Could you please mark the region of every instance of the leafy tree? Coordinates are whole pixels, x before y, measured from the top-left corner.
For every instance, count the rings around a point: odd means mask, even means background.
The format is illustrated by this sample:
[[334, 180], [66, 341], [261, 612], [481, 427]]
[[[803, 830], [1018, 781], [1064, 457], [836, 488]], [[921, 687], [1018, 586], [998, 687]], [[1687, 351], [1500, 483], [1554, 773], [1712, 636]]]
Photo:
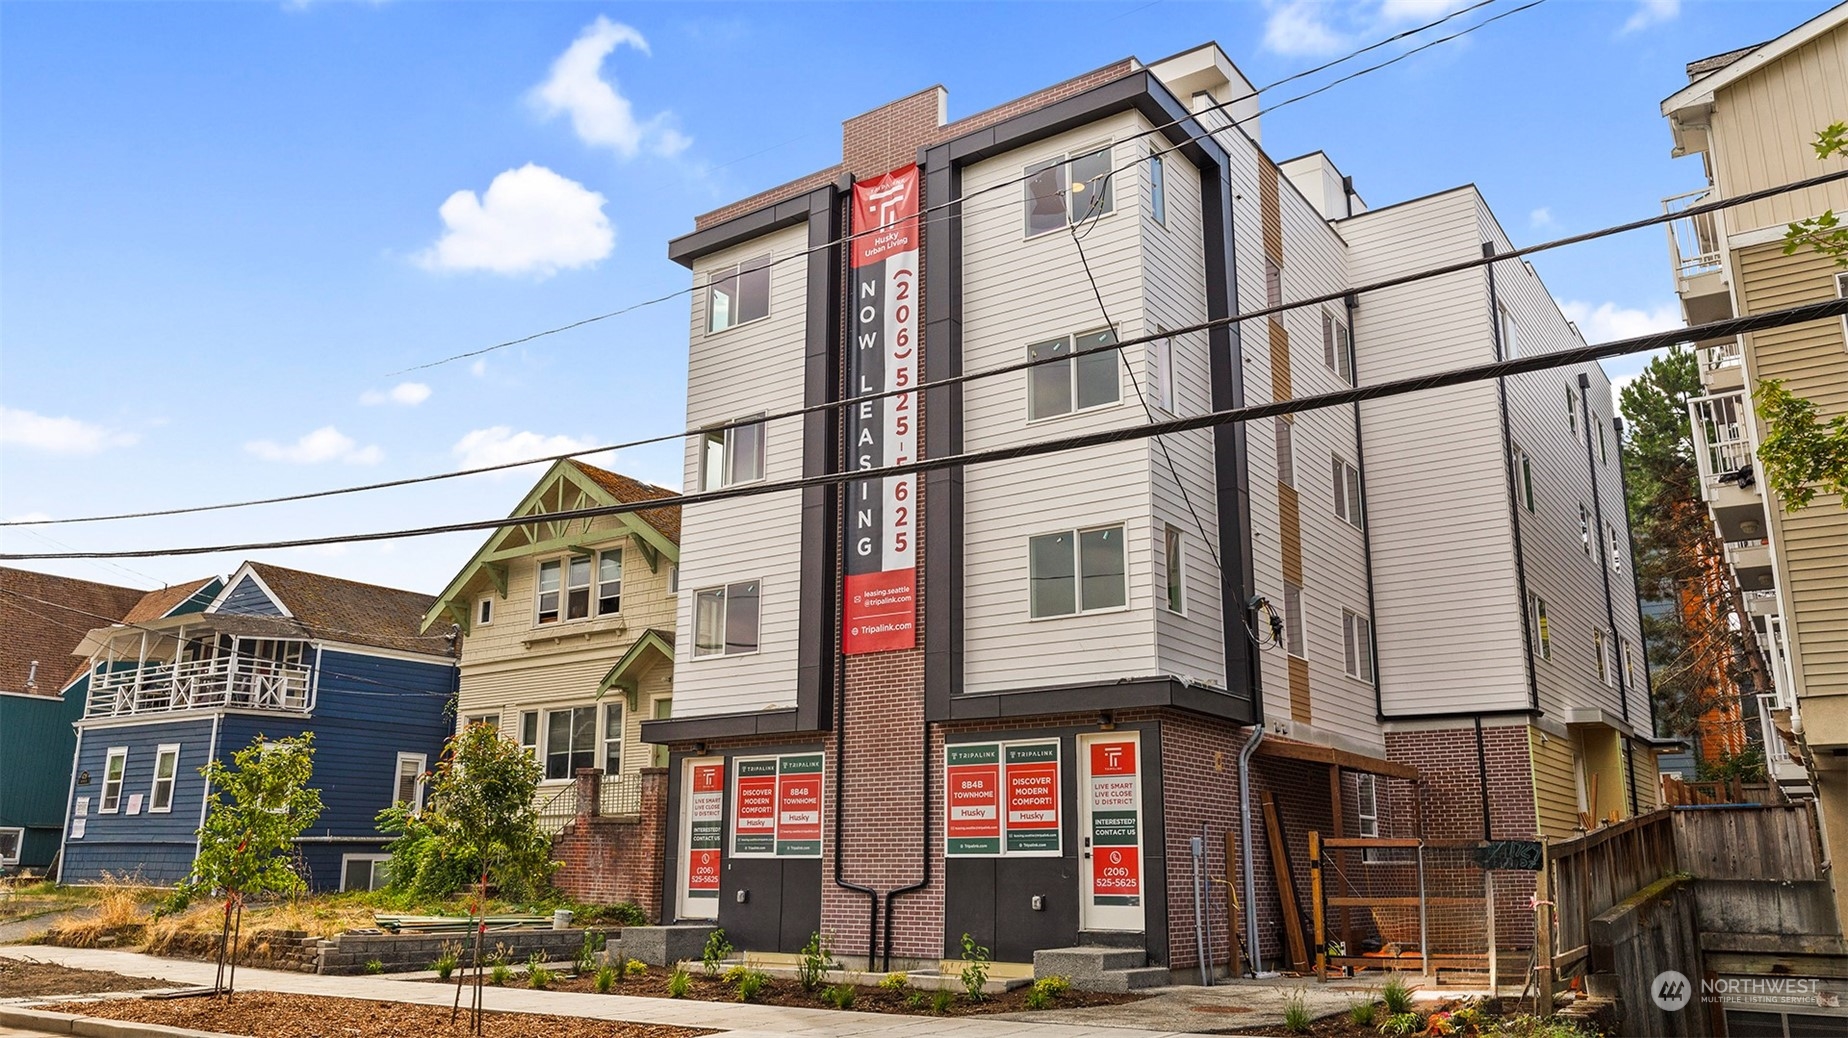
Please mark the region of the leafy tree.
[[293, 865], [294, 840], [317, 820], [323, 808], [320, 792], [308, 785], [313, 773], [313, 733], [268, 742], [259, 734], [250, 745], [233, 752], [230, 765], [216, 758], [200, 769], [210, 786], [205, 823], [198, 831], [199, 850], [185, 887], [189, 893], [223, 891], [229, 895], [296, 894], [306, 887]]
[[[1789, 224], [1785, 235], [1784, 254], [1791, 255], [1806, 246], [1819, 253], [1829, 257], [1839, 266], [1848, 267], [1848, 227], [1843, 226], [1839, 217], [1830, 209], [1817, 216]], [[1812, 146], [1819, 161], [1824, 161], [1838, 154], [1848, 154], [1848, 124], [1839, 121], [1818, 132]]]
[[428, 896], [449, 896], [485, 877], [504, 896], [520, 900], [541, 892], [553, 869], [550, 838], [541, 830], [533, 799], [542, 775], [541, 766], [516, 743], [503, 737], [490, 725], [474, 725], [450, 739], [429, 784], [426, 807], [415, 815], [401, 804], [385, 810], [377, 817], [381, 830], [400, 834], [390, 845], [390, 889]]

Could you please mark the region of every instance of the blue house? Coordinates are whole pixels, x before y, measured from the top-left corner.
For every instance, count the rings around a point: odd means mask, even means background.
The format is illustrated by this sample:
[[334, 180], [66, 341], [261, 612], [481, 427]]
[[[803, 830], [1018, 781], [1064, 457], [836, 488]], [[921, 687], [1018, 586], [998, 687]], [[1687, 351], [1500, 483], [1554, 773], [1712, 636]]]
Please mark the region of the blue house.
[[321, 791], [324, 813], [298, 843], [297, 867], [313, 889], [369, 889], [381, 883], [386, 837], [375, 828], [376, 813], [397, 801], [421, 805], [424, 777], [452, 727], [448, 714], [457, 683], [455, 636], [449, 632], [419, 633], [432, 597], [248, 561], [204, 605], [90, 631], [78, 652], [89, 656], [65, 821], [60, 880], [89, 883], [110, 874], [134, 874], [161, 886], [181, 882], [191, 870], [208, 792], [200, 768], [258, 740], [314, 733], [314, 785]]

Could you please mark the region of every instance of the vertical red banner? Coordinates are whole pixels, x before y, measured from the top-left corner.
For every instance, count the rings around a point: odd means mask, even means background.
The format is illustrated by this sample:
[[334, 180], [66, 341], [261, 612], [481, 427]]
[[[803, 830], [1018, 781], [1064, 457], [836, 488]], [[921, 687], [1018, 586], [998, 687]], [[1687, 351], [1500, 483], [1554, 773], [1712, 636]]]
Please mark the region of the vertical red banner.
[[725, 766], [721, 763], [695, 765], [692, 770], [692, 789], [689, 795], [690, 830], [688, 856], [688, 895], [695, 898], [717, 898], [719, 889], [722, 834], [723, 796]]

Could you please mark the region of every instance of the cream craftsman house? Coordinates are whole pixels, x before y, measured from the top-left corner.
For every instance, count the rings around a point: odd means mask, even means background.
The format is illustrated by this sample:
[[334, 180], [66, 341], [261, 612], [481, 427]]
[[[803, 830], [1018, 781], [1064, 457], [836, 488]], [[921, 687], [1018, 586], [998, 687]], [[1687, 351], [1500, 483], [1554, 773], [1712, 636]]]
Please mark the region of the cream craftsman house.
[[496, 531], [450, 582], [424, 619], [426, 630], [456, 625], [463, 647], [456, 726], [486, 722], [522, 744], [545, 766], [539, 798], [548, 824], [561, 827], [576, 807], [571, 792], [578, 768], [603, 768], [602, 810], [605, 815], [632, 814], [639, 809], [640, 773], [660, 752], [640, 742], [640, 720], [671, 716], [676, 580], [680, 515], [678, 507], [651, 508], [631, 513], [567, 521], [547, 520], [547, 514], [669, 497], [673, 491], [573, 460], [554, 463], [512, 512], [515, 522]]

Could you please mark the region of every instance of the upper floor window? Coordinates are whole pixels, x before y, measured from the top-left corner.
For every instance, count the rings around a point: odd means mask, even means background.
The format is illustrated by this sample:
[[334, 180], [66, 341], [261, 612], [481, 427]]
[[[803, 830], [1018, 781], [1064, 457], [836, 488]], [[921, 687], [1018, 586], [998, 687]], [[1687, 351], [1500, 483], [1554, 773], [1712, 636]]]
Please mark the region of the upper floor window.
[[149, 813], [166, 813], [171, 811], [177, 777], [180, 748], [179, 744], [162, 744], [157, 749], [157, 756], [153, 782], [149, 797]]
[[1276, 444], [1277, 466], [1277, 478], [1279, 483], [1286, 486], [1294, 487], [1293, 447], [1293, 424], [1289, 416], [1277, 416], [1273, 418]]
[[1118, 608], [1126, 604], [1126, 565], [1122, 525], [1036, 536], [1029, 539], [1030, 616], [1040, 618]]
[[398, 753], [397, 758], [394, 803], [405, 805], [412, 814], [422, 811], [425, 789], [425, 773], [427, 766], [427, 758], [424, 754], [408, 753]]
[[1053, 360], [1028, 369], [1028, 420], [1037, 420], [1117, 403], [1121, 397], [1117, 350], [1097, 349], [1116, 342], [1112, 330], [1106, 329], [1030, 345], [1027, 349], [1028, 360]]
[[1159, 155], [1151, 155], [1149, 159], [1149, 169], [1151, 200], [1151, 215], [1155, 221], [1165, 226], [1165, 172], [1163, 158]]
[[1087, 218], [1111, 212], [1113, 207], [1110, 173], [1110, 149], [1106, 147], [1070, 158], [1062, 156], [1027, 167], [1024, 188], [1026, 235], [1030, 237], [1063, 228]]
[[98, 809], [100, 813], [114, 813], [118, 810], [128, 751], [127, 747], [114, 747], [107, 751], [101, 795]]
[[1581, 540], [1583, 553], [1588, 559], [1592, 554], [1592, 534], [1591, 530], [1592, 518], [1587, 508], [1581, 503], [1579, 507]]
[[1284, 583], [1284, 607], [1285, 649], [1290, 656], [1306, 659], [1306, 649], [1302, 611], [1302, 586], [1286, 579]]
[[1512, 449], [1516, 491], [1525, 510], [1531, 513], [1535, 511], [1535, 500], [1531, 459], [1527, 453], [1517, 446]]
[[1529, 613], [1532, 631], [1535, 656], [1542, 660], [1550, 660], [1550, 629], [1546, 601], [1539, 596], [1529, 593]]
[[1608, 531], [1610, 558], [1610, 567], [1613, 572], [1622, 572], [1622, 552], [1618, 532], [1613, 524], [1607, 526]]
[[1635, 662], [1636, 654], [1632, 645], [1629, 640], [1619, 638], [1620, 647], [1621, 663], [1625, 680], [1628, 688], [1634, 690], [1640, 688]]
[[1329, 311], [1323, 310], [1323, 329], [1326, 366], [1343, 382], [1350, 385], [1354, 384], [1354, 378], [1351, 337], [1347, 323]]
[[1501, 334], [1502, 359], [1510, 359], [1520, 356], [1520, 345], [1517, 325], [1506, 307], [1500, 307], [1499, 312], [1499, 322]]
[[1165, 334], [1165, 329], [1158, 325], [1155, 332], [1162, 337], [1155, 340], [1152, 345], [1158, 371], [1155, 377], [1157, 381], [1157, 405], [1170, 414], [1176, 413], [1177, 386], [1177, 373], [1174, 360], [1173, 339]]
[[[1282, 302], [1281, 265], [1267, 257], [1265, 263], [1266, 306], [1272, 308], [1280, 306]], [[1273, 320], [1279, 320], [1281, 315], [1272, 315]]]
[[1594, 654], [1596, 658], [1596, 669], [1600, 682], [1608, 686], [1614, 684], [1615, 670], [1609, 657], [1610, 651], [1609, 637], [1603, 629], [1594, 630]]
[[708, 335], [766, 317], [769, 313], [772, 256], [764, 254], [712, 272], [706, 294], [708, 326]]
[[599, 552], [540, 561], [537, 572], [536, 621], [541, 625], [616, 613], [620, 609], [621, 549], [608, 549]]
[[478, 600], [477, 607], [476, 626], [482, 626], [490, 625], [493, 619], [494, 605], [494, 599], [492, 595], [482, 597]]
[[763, 479], [765, 463], [765, 430], [762, 422], [707, 429], [701, 437], [700, 488], [708, 491]]
[[1361, 484], [1357, 468], [1338, 456], [1332, 458], [1332, 468], [1335, 514], [1348, 523], [1358, 529], [1363, 527]]
[[1348, 676], [1371, 682], [1373, 678], [1373, 662], [1370, 619], [1353, 611], [1343, 609], [1344, 668]]
[[597, 558], [597, 614], [602, 615], [620, 612], [623, 556], [621, 549], [610, 549], [599, 552]]
[[1565, 386], [1566, 409], [1570, 432], [1575, 438], [1578, 432], [1578, 404], [1577, 395], [1571, 386]]
[[759, 582], [749, 581], [695, 591], [695, 657], [741, 654], [756, 652], [759, 646]]
[[1171, 612], [1180, 613], [1184, 611], [1184, 547], [1182, 531], [1173, 525], [1165, 525], [1164, 547], [1166, 606]]
[[1599, 422], [1598, 429], [1599, 456], [1601, 464], [1608, 464], [1608, 446], [1606, 436], [1606, 430], [1603, 424]]

